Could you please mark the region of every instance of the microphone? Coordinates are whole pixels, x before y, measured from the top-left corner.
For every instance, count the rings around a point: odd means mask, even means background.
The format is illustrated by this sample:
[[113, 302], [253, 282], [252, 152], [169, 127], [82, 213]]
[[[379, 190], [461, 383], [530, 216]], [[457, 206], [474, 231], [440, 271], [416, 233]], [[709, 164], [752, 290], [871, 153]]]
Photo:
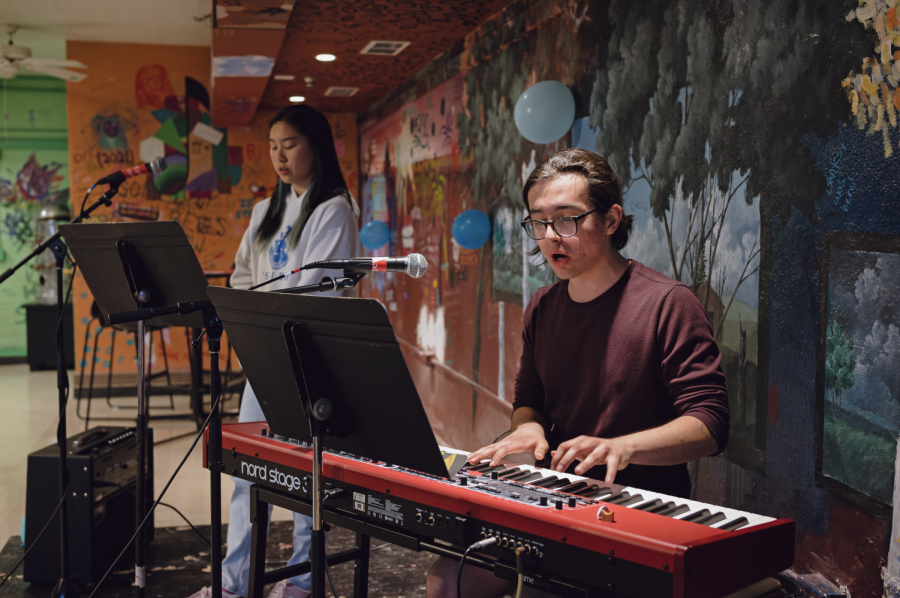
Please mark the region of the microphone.
[[159, 174], [167, 168], [167, 164], [164, 158], [156, 158], [150, 162], [119, 171], [98, 180], [96, 184], [99, 185], [107, 184], [113, 186], [118, 186], [129, 178], [149, 174]]
[[396, 257], [386, 258], [382, 257], [372, 258], [357, 258], [338, 260], [329, 260], [311, 263], [303, 266], [298, 270], [304, 270], [320, 268], [327, 269], [337, 269], [364, 272], [370, 271], [385, 272], [402, 272], [414, 278], [420, 278], [426, 273], [428, 265], [424, 257], [420, 254], [411, 254], [404, 257]]

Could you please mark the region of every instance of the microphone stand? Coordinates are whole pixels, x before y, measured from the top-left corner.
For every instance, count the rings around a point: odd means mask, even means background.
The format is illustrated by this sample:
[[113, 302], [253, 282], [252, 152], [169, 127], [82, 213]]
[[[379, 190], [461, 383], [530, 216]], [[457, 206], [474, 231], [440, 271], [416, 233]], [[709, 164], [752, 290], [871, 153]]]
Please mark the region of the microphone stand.
[[[68, 476], [67, 465], [67, 438], [65, 412], [68, 390], [68, 378], [65, 361], [64, 346], [63, 307], [64, 301], [63, 268], [68, 249], [61, 237], [61, 233], [58, 231], [34, 248], [32, 252], [18, 263], [0, 275], [0, 285], [30, 260], [49, 248], [56, 259], [58, 323], [57, 345], [57, 379], [59, 414], [57, 441], [59, 453], [59, 465], [60, 501], [64, 503], [59, 512], [60, 532], [60, 578], [53, 589], [52, 598], [77, 598], [78, 592], [75, 582], [69, 572], [68, 520], [65, 500], [67, 493]], [[88, 217], [96, 209], [102, 205], [110, 207], [112, 198], [118, 193], [119, 185], [111, 185], [107, 192], [96, 202], [69, 223], [76, 224]]]
[[[325, 598], [325, 542], [323, 512], [324, 489], [322, 467], [324, 424], [331, 412], [329, 399], [322, 398], [312, 409], [314, 416], [311, 420], [313, 436], [313, 519], [311, 557], [311, 569], [313, 577], [313, 598]], [[221, 404], [211, 414], [207, 436], [207, 466], [210, 472], [211, 522], [211, 598], [222, 598], [221, 511], [221, 474], [224, 469], [222, 455]], [[154, 317], [174, 314], [185, 315], [198, 311], [202, 312], [210, 354], [210, 396], [216, 398], [218, 391], [218, 355], [223, 327], [210, 300], [179, 302], [178, 304], [156, 308], [146, 308], [109, 315], [108, 319], [111, 324], [119, 324], [136, 321], [143, 322]], [[345, 270], [343, 279], [326, 277], [319, 283], [278, 290], [279, 293], [304, 294], [354, 288], [367, 272]]]

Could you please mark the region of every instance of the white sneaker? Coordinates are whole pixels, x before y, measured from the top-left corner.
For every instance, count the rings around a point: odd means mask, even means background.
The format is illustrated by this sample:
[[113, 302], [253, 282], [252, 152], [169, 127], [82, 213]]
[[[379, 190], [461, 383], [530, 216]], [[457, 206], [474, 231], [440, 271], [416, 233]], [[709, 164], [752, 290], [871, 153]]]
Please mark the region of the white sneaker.
[[267, 598], [308, 598], [311, 594], [311, 592], [294, 585], [290, 582], [286, 580], [281, 580], [276, 585]]

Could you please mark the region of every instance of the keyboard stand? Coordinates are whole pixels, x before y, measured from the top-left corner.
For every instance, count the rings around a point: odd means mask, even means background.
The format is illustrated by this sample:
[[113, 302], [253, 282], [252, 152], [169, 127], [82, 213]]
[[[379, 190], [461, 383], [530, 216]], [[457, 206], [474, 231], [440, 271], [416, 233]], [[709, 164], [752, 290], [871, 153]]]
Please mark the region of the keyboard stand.
[[[370, 539], [375, 538], [399, 547], [418, 552], [425, 551], [459, 561], [464, 553], [461, 548], [387, 527], [375, 524], [370, 520], [344, 511], [330, 508], [326, 505], [322, 511], [325, 523], [356, 532], [356, 548], [326, 556], [329, 566], [355, 561], [353, 598], [367, 598]], [[248, 598], [262, 598], [265, 585], [312, 571], [310, 561], [266, 572], [265, 567], [269, 505], [278, 506], [289, 511], [311, 516], [313, 508], [310, 500], [254, 484], [250, 488], [250, 513], [252, 525]], [[493, 572], [496, 577], [506, 580], [514, 589], [517, 576], [515, 564], [501, 561], [480, 553], [471, 553], [466, 558], [466, 566], [475, 566]], [[545, 581], [561, 596], [588, 598], [590, 591], [585, 587], [560, 579], [547, 577]]]
[[[265, 555], [267, 542], [268, 518], [268, 508], [270, 504], [279, 506], [288, 510], [310, 516], [312, 512], [312, 505], [309, 501], [254, 485], [250, 489], [250, 509], [252, 525], [249, 588], [248, 598], [262, 598], [265, 585], [311, 572], [311, 561], [306, 562], [265, 572]], [[356, 548], [327, 556], [328, 565], [331, 566], [355, 560], [353, 597], [358, 598], [367, 598], [370, 537], [366, 532], [356, 530]], [[332, 517], [325, 516], [330, 521]]]

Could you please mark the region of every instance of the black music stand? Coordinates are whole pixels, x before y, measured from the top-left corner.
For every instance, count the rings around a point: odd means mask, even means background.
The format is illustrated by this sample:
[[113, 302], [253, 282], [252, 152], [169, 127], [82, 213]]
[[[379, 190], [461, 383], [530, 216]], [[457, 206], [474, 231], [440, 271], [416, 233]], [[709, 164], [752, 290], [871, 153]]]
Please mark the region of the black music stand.
[[[313, 522], [311, 560], [313, 598], [325, 598], [325, 553], [322, 514], [323, 491], [322, 474], [322, 451], [324, 447], [446, 478], [448, 471], [397, 341], [387, 312], [377, 300], [293, 295], [286, 291], [266, 293], [211, 287], [207, 290], [263, 411], [272, 432], [286, 440], [313, 443]], [[258, 563], [251, 564], [251, 595], [259, 596], [263, 586]]]
[[[82, 271], [85, 280], [104, 314], [168, 305], [184, 299], [199, 299], [206, 295], [207, 281], [192, 246], [178, 222], [161, 222], [68, 224], [60, 226], [60, 230]], [[137, 443], [137, 468], [139, 472], [146, 470], [146, 450], [148, 397], [144, 374], [144, 323], [142, 319], [137, 325], [138, 380]], [[145, 585], [145, 536], [141, 531], [135, 541], [135, 587], [138, 598], [143, 596]], [[159, 326], [203, 327], [203, 316], [197, 313], [184, 316], [178, 315], [160, 317]], [[144, 477], [138, 474], [136, 490], [136, 526], [140, 525], [146, 515]], [[213, 501], [213, 508], [219, 505], [221, 501]], [[217, 532], [213, 527], [214, 541]]]

